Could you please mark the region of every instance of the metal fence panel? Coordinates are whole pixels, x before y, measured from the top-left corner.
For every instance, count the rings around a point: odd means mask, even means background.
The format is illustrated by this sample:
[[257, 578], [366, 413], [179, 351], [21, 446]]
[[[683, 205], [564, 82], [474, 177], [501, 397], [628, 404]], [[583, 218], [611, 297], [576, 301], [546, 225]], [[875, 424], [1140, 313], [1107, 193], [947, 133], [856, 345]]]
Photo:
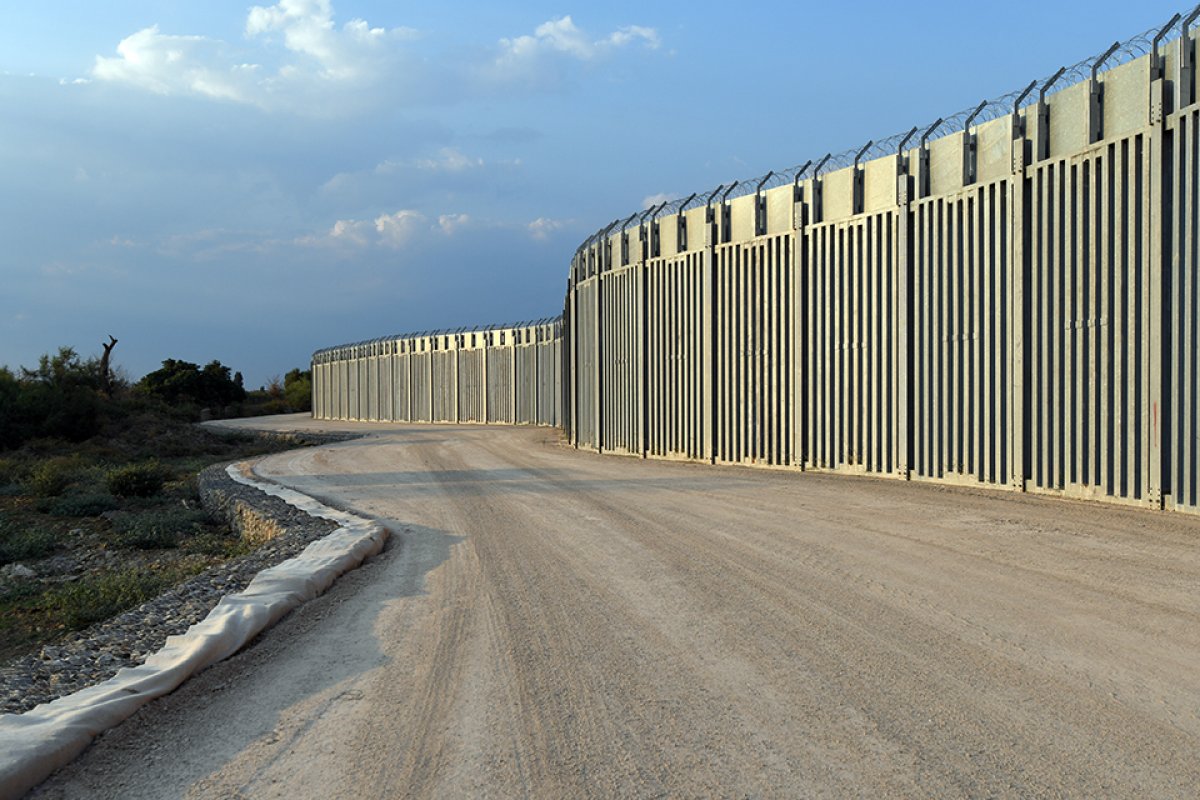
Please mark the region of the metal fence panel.
[[640, 406], [638, 394], [641, 366], [641, 348], [639, 338], [640, 288], [636, 279], [639, 267], [629, 267], [603, 273], [598, 278], [598, 291], [604, 310], [600, 317], [599, 342], [602, 355], [600, 362], [600, 380], [603, 390], [599, 397], [602, 426], [601, 448], [605, 450], [626, 453], [639, 453]]
[[432, 422], [434, 418], [432, 409], [433, 389], [431, 384], [432, 370], [432, 353], [427, 350], [423, 349], [410, 355], [410, 400], [412, 411], [412, 422]]
[[918, 202], [913, 205], [912, 296], [914, 318], [911, 325], [915, 375], [912, 390], [913, 450], [912, 473], [915, 477], [997, 484], [1010, 483], [1008, 438], [1013, 435], [1010, 396], [1011, 386], [1010, 359], [1014, 329], [1010, 315], [1009, 191], [1007, 181], [972, 187], [959, 193]]
[[598, 279], [592, 278], [576, 285], [575, 309], [574, 313], [575, 351], [574, 400], [576, 432], [575, 442], [579, 445], [596, 449], [600, 444], [598, 427], [600, 378], [599, 371], [598, 303], [599, 293]]
[[[791, 401], [792, 364], [791, 349], [796, 345], [790, 310], [794, 299], [793, 237], [790, 233], [756, 238], [751, 241], [717, 245], [714, 252], [715, 266], [713, 327], [715, 331], [714, 355], [715, 395], [714, 456], [717, 462], [782, 465], [791, 464], [793, 410]], [[689, 336], [696, 336], [704, 328], [698, 319], [689, 321]], [[699, 382], [693, 382], [693, 392], [701, 388]]]
[[1073, 156], [1040, 163], [1033, 172], [1030, 211], [1032, 318], [1030, 322], [1029, 357], [1033, 359], [1030, 408], [1033, 446], [1029, 479], [1034, 488], [1082, 496], [1095, 496], [1143, 502], [1150, 499], [1151, 480], [1146, 432], [1151, 429], [1151, 333], [1146, 191], [1148, 166], [1145, 135], [1137, 134]]
[[705, 418], [711, 411], [701, 388], [704, 380], [704, 348], [702, 319], [708, 315], [704, 305], [707, 294], [705, 284], [709, 279], [709, 253], [694, 250], [666, 258], [653, 259], [638, 267], [644, 297], [639, 324], [644, 326], [644, 341], [632, 345], [645, 357], [644, 399], [644, 450], [652, 455], [698, 459], [704, 457], [707, 448]]
[[805, 412], [805, 465], [811, 468], [863, 472], [891, 473], [896, 469], [898, 449], [901, 445], [896, 423], [901, 388], [897, 358], [897, 329], [900, 319], [899, 271], [897, 222], [895, 213], [878, 213], [843, 222], [813, 225], [805, 231], [806, 246], [803, 261]]
[[487, 386], [488, 422], [497, 423], [513, 423], [513, 375], [514, 365], [513, 361], [514, 351], [507, 339], [501, 346], [497, 337], [496, 343], [487, 349]]

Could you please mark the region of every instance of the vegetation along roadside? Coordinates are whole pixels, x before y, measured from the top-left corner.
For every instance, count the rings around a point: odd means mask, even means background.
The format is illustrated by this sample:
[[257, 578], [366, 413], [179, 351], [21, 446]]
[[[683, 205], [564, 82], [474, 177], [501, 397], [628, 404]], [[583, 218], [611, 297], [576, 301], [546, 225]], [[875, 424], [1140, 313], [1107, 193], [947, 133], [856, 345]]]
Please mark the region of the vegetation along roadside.
[[0, 369], [0, 665], [147, 601], [187, 577], [247, 552], [252, 546], [234, 534], [224, 520], [212, 519], [200, 505], [195, 478], [206, 465], [297, 447], [305, 442], [294, 438], [222, 434], [195, 425], [198, 419], [308, 410], [308, 374], [296, 369], [257, 392], [246, 392], [239, 376], [216, 360], [203, 367], [174, 359], [135, 383], [123, 378], [108, 362], [114, 339], [99, 358], [83, 358], [68, 347], [41, 358], [36, 368]]

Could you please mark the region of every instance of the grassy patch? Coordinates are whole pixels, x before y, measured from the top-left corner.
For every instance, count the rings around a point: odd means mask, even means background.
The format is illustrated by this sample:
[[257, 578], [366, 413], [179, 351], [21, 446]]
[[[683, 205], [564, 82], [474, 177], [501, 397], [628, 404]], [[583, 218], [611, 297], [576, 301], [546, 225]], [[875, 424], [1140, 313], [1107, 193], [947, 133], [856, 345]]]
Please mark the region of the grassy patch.
[[26, 464], [20, 460], [9, 458], [0, 458], [0, 487], [17, 486], [26, 479], [28, 470]]
[[96, 517], [106, 512], [115, 510], [119, 508], [119, 502], [112, 495], [101, 493], [90, 493], [88, 494], [73, 494], [54, 499], [43, 506], [40, 502], [38, 509], [55, 516], [73, 518]]
[[232, 558], [249, 553], [254, 549], [254, 545], [235, 535], [231, 535], [220, 532], [204, 532], [182, 542], [181, 547], [185, 552], [224, 558]]
[[[215, 462], [246, 458], [301, 446], [302, 442], [269, 437], [218, 434], [134, 399], [109, 411], [101, 434], [80, 443], [47, 438], [26, 441], [19, 449], [0, 451], [0, 565], [18, 562], [39, 570], [39, 559], [61, 556], [57, 575], [0, 583], [0, 661], [14, 658], [149, 599], [200, 570], [251, 551], [253, 547], [201, 510], [195, 477], [201, 469]], [[70, 572], [79, 576], [64, 582]]]
[[30, 561], [46, 557], [53, 553], [57, 546], [57, 536], [51, 531], [43, 528], [5, 522], [0, 522], [0, 565]]
[[194, 572], [179, 567], [163, 570], [135, 568], [94, 576], [65, 585], [46, 593], [43, 599], [44, 607], [58, 623], [70, 630], [78, 630], [137, 606], [152, 598]]
[[152, 497], [162, 491], [165, 480], [162, 468], [156, 460], [147, 463], [127, 465], [110, 470], [105, 476], [105, 483], [108, 490], [114, 496], [123, 498], [140, 497]]
[[6, 660], [30, 651], [43, 644], [60, 638], [64, 633], [85, 628], [150, 600], [169, 588], [202, 570], [204, 563], [193, 562], [176, 564], [164, 569], [133, 568], [86, 577], [71, 583], [48, 588], [35, 581], [23, 581], [0, 590], [0, 659]]
[[203, 511], [179, 507], [171, 507], [122, 516], [114, 520], [114, 541], [120, 546], [141, 549], [167, 549], [177, 547], [183, 538], [203, 533], [210, 517]]
[[26, 489], [31, 494], [38, 497], [53, 497], [61, 495], [72, 482], [74, 470], [70, 460], [63, 458], [52, 458], [47, 460], [36, 463], [29, 472], [25, 480]]

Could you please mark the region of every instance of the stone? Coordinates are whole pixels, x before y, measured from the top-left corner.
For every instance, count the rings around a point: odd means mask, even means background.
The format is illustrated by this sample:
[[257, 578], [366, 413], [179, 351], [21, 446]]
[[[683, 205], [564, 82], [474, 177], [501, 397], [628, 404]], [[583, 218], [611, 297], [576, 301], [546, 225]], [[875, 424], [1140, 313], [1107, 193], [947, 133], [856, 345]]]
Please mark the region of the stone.
[[37, 573], [32, 569], [20, 563], [13, 563], [0, 568], [0, 576], [9, 579], [28, 579], [36, 577]]

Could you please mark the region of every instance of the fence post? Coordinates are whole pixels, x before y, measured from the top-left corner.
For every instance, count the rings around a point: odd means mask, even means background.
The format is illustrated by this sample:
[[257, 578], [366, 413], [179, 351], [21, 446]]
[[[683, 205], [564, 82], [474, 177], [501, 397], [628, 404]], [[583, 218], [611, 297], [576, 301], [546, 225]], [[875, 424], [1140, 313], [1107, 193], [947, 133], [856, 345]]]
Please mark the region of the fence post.
[[[636, 350], [638, 361], [636, 373], [636, 399], [637, 408], [633, 410], [636, 415], [637, 450], [642, 458], [646, 458], [648, 453], [647, 418], [647, 339], [646, 335], [647, 323], [647, 299], [648, 265], [644, 258], [639, 258], [634, 266], [636, 302], [635, 317], [636, 323], [635, 334]], [[639, 247], [639, 256], [642, 251]]]
[[[594, 350], [592, 411], [595, 449], [599, 453], [603, 452], [604, 435], [603, 394], [603, 361], [605, 354], [603, 335], [604, 328], [603, 299], [603, 283], [598, 268], [592, 277], [594, 281], [593, 291], [594, 299], [594, 322], [591, 333], [595, 344]], [[599, 247], [593, 243], [591, 258], [594, 262]]]
[[895, 328], [892, 339], [892, 360], [895, 377], [892, 390], [893, 420], [892, 464], [895, 476], [908, 481], [910, 477], [910, 428], [912, 407], [910, 381], [912, 362], [909, 338], [910, 324], [911, 236], [913, 221], [911, 203], [914, 192], [924, 192], [923, 185], [928, 177], [928, 150], [923, 136], [918, 152], [918, 177], [915, 186], [908, 159], [904, 155], [904, 148], [917, 131], [914, 126], [897, 147], [896, 225], [897, 229], [892, 303], [895, 310]]
[[[790, 353], [791, 353], [788, 405], [791, 456], [790, 464], [803, 470], [805, 466], [807, 441], [806, 410], [803, 406], [806, 398], [807, 365], [805, 358], [807, 350], [807, 323], [805, 311], [807, 279], [807, 210], [804, 193], [800, 183], [812, 163], [811, 159], [797, 171], [793, 179], [793, 203], [792, 226], [791, 291], [786, 300], [789, 306]], [[798, 327], [797, 321], [801, 319], [805, 322]]]
[[571, 381], [570, 401], [572, 429], [571, 442], [576, 449], [579, 445], [578, 431], [579, 427], [579, 387], [578, 378], [579, 374], [578, 363], [579, 336], [578, 315], [578, 267], [577, 265], [575, 278], [569, 289], [569, 298], [568, 303], [571, 310], [570, 317], [571, 344], [569, 356], [570, 375], [566, 378]]
[[1009, 377], [1009, 424], [1007, 446], [1010, 486], [1024, 493], [1028, 475], [1025, 464], [1026, 414], [1027, 398], [1025, 376], [1025, 337], [1027, 321], [1025, 294], [1030, 262], [1024, 241], [1030, 230], [1026, 194], [1028, 187], [1027, 173], [1031, 145], [1026, 136], [1027, 128], [1025, 119], [1020, 112], [1020, 105], [1038, 83], [1034, 79], [1014, 101], [1010, 127], [1010, 178], [1008, 182], [1009, 202], [1009, 279], [1010, 283], [1008, 316], [1010, 328]]

